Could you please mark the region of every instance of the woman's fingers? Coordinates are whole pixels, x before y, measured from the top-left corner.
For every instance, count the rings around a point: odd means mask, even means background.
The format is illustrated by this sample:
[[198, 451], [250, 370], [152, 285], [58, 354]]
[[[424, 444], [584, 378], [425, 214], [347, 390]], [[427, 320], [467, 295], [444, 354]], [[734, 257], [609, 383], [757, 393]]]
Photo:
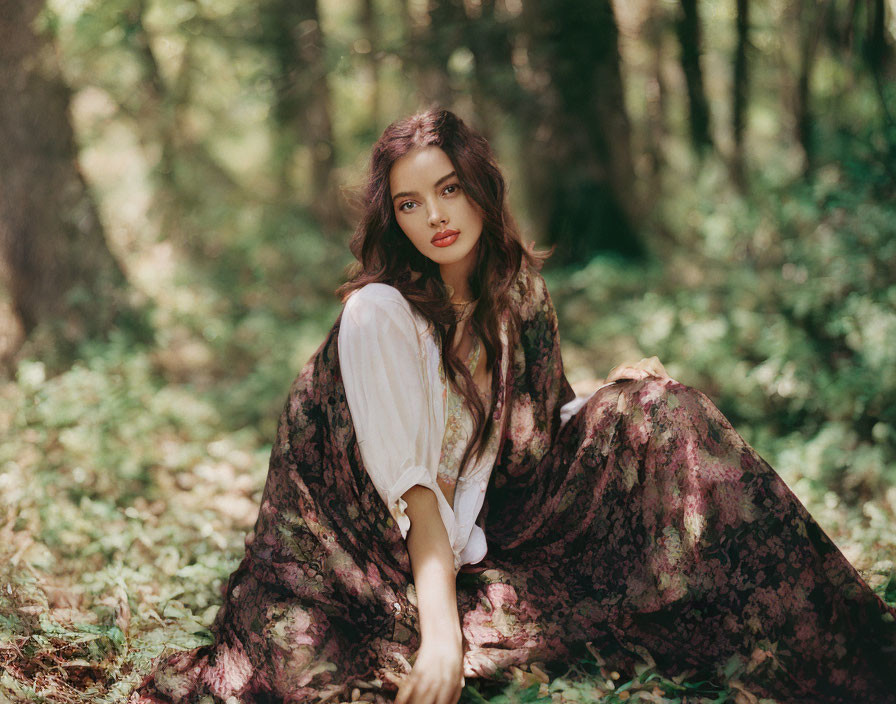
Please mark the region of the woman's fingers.
[[607, 381], [614, 381], [620, 379], [640, 379], [649, 375], [645, 370], [630, 366], [620, 366], [614, 368], [607, 377]]
[[644, 367], [650, 370], [656, 375], [663, 377], [668, 377], [668, 374], [657, 356], [653, 356], [642, 360], [646, 363]]
[[451, 689], [445, 682], [445, 686], [438, 686], [431, 683], [425, 684], [421, 684], [414, 688], [414, 692], [408, 704], [440, 704], [440, 697], [443, 697], [447, 689], [450, 695]]
[[394, 700], [395, 704], [457, 704], [465, 682], [463, 679], [460, 684], [456, 682], [452, 683], [446, 681], [439, 684], [430, 683], [428, 686], [417, 681], [412, 682], [400, 688], [398, 694]]
[[405, 680], [405, 684], [399, 687], [399, 691], [394, 701], [395, 704], [457, 704], [465, 681], [462, 676], [460, 681], [442, 677], [435, 680], [429, 680], [418, 678], [413, 678], [409, 675]]
[[398, 692], [394, 701], [394, 704], [416, 704], [414, 699], [411, 698], [414, 691], [416, 680], [412, 673], [403, 678], [401, 685], [399, 687]]
[[670, 378], [663, 365], [656, 356], [647, 358], [643, 358], [636, 363], [622, 363], [613, 368], [608, 375], [606, 381], [609, 382], [621, 379], [642, 379], [650, 376], [654, 376], [662, 378]]
[[446, 704], [456, 704], [460, 698], [463, 688], [463, 684], [460, 684], [455, 690], [452, 695], [447, 701]]
[[434, 700], [434, 704], [457, 704], [462, 689], [456, 681], [453, 685], [446, 683], [445, 686], [439, 688], [439, 689]]

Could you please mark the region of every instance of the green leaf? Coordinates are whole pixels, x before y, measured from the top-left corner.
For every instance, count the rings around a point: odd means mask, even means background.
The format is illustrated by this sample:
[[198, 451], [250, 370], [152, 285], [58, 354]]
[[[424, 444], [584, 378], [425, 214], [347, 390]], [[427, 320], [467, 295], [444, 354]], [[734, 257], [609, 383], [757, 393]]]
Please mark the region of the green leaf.
[[884, 588], [883, 597], [885, 601], [892, 603], [896, 603], [896, 572], [892, 572]]

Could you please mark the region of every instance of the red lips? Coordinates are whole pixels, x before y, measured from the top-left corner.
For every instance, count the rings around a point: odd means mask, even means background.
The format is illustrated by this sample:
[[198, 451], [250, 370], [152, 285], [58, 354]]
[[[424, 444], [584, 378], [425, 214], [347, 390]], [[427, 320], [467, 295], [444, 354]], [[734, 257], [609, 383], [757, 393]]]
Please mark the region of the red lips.
[[440, 240], [455, 235], [459, 234], [459, 231], [454, 229], [450, 229], [442, 231], [436, 233], [431, 240], [431, 243], [435, 243]]

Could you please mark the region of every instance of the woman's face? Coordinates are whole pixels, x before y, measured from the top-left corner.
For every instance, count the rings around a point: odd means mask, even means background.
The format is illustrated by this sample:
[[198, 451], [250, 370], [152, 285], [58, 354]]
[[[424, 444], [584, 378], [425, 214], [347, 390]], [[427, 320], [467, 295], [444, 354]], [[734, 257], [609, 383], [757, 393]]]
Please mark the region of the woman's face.
[[440, 265], [443, 275], [447, 269], [469, 272], [475, 263], [477, 247], [483, 228], [483, 220], [479, 210], [462, 189], [451, 161], [443, 150], [435, 145], [414, 149], [394, 163], [390, 172], [390, 189], [393, 207], [397, 223], [419, 252]]

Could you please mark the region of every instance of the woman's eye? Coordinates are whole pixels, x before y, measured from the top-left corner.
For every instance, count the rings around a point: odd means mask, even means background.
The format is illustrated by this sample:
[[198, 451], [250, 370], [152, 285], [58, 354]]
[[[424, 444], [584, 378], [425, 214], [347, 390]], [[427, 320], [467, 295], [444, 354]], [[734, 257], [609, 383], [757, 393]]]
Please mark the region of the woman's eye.
[[405, 207], [407, 206], [411, 206], [415, 204], [411, 201], [406, 201], [408, 202], [403, 203], [399, 206], [399, 210], [405, 211], [406, 212], [410, 210], [410, 208]]
[[[453, 193], [459, 189], [459, 185], [457, 184], [449, 184], [443, 191], [450, 194]], [[449, 190], [449, 189], [454, 189], [450, 191]]]

